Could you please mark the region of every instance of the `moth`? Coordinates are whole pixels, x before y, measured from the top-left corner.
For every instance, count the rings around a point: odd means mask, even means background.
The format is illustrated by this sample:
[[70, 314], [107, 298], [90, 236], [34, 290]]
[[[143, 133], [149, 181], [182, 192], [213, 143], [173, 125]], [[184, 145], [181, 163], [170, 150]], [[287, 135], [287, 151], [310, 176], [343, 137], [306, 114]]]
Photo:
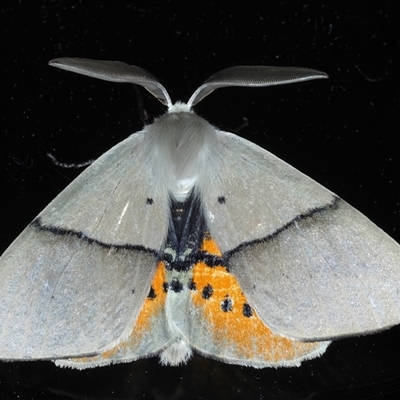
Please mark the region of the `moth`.
[[259, 87], [326, 78], [326, 73], [306, 68], [246, 66], [228, 68], [214, 74], [197, 89], [187, 103], [172, 103], [167, 91], [155, 77], [141, 68], [118, 62], [70, 58], [59, 58], [49, 62], [52, 66], [103, 80], [141, 85], [169, 108], [167, 112], [108, 151], [83, 172], [34, 219], [0, 258], [0, 358], [4, 360], [53, 360], [58, 365], [83, 369], [158, 355], [163, 364], [178, 365], [187, 362], [193, 351], [225, 362], [261, 368], [271, 366], [293, 366], [323, 353], [332, 339], [378, 331], [400, 323], [400, 245], [341, 198], [267, 151], [231, 133], [218, 130], [193, 111], [193, 106], [216, 89], [229, 86]]

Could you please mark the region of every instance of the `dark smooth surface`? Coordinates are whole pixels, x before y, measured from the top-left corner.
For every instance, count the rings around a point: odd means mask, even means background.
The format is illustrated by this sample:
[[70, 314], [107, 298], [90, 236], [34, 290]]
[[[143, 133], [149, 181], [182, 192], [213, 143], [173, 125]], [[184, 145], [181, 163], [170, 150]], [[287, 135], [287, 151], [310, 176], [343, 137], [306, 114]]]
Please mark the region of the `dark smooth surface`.
[[[130, 86], [99, 81], [47, 67], [51, 58], [66, 56], [122, 61], [145, 68], [161, 80], [174, 100], [187, 100], [195, 89], [214, 72], [235, 65], [277, 65], [315, 68], [328, 73], [331, 79], [285, 86], [259, 89], [229, 88], [217, 90], [196, 107], [196, 111], [218, 127], [241, 135], [267, 149], [335, 192], [361, 211], [395, 239], [400, 242], [399, 168], [400, 94], [398, 6], [395, 1], [351, 2], [237, 2], [33, 1], [8, 1], [1, 5], [1, 52], [2, 139], [0, 148], [1, 208], [0, 253], [4, 250], [21, 231], [80, 171], [56, 167], [45, 154], [50, 152], [61, 162], [78, 163], [96, 157], [142, 126], [137, 99], [142, 100], [150, 120], [165, 109], [143, 89], [138, 93]], [[307, 362], [300, 368], [258, 370], [226, 364], [196, 356], [183, 368], [162, 367], [153, 359], [83, 371], [60, 369], [50, 362], [0, 363], [0, 398], [59, 399], [232, 399], [396, 399], [400, 391], [399, 342], [400, 326], [378, 334], [341, 340], [332, 344], [321, 358]]]

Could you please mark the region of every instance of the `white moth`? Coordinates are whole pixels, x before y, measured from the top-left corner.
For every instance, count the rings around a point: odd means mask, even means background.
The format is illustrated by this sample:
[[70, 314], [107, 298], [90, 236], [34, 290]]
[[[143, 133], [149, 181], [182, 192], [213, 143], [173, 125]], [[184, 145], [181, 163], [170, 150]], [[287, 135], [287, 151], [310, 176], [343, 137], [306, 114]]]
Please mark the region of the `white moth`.
[[62, 58], [49, 62], [52, 66], [109, 81], [134, 83], [142, 86], [169, 108], [167, 113], [111, 149], [91, 165], [47, 206], [7, 249], [0, 259], [0, 358], [4, 360], [50, 359], [63, 366], [86, 368], [159, 355], [164, 364], [177, 365], [186, 361], [194, 351], [226, 362], [256, 367], [299, 365], [301, 361], [322, 354], [332, 339], [378, 331], [400, 323], [400, 246], [364, 216], [330, 191], [268, 152], [242, 138], [215, 128], [192, 111], [192, 107], [217, 88], [229, 86], [265, 86], [325, 78], [326, 74], [311, 69], [250, 66], [229, 68], [216, 73], [198, 88], [187, 103], [172, 103], [164, 87], [146, 70], [119, 62]]

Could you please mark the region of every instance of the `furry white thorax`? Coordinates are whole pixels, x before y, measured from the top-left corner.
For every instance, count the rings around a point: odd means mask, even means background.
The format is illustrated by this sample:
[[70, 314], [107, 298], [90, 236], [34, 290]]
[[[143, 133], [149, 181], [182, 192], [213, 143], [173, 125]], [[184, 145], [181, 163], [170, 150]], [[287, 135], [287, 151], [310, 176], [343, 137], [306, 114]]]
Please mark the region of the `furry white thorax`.
[[157, 185], [164, 188], [179, 201], [184, 201], [192, 189], [200, 186], [219, 170], [219, 166], [222, 148], [217, 138], [215, 128], [204, 119], [193, 112], [187, 104], [178, 102], [169, 108], [168, 112], [154, 121], [155, 122], [145, 128], [146, 134], [144, 138], [145, 158], [144, 162], [154, 168], [154, 177], [158, 180]]

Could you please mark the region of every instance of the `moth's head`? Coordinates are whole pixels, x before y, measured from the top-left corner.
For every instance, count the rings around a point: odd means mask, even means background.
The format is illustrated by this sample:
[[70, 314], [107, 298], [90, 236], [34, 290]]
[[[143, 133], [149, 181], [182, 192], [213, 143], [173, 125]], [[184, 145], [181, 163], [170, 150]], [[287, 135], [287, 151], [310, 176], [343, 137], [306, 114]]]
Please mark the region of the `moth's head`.
[[169, 114], [174, 113], [180, 113], [184, 112], [189, 113], [193, 112], [191, 108], [188, 104], [179, 101], [175, 103], [168, 108], [168, 112]]

